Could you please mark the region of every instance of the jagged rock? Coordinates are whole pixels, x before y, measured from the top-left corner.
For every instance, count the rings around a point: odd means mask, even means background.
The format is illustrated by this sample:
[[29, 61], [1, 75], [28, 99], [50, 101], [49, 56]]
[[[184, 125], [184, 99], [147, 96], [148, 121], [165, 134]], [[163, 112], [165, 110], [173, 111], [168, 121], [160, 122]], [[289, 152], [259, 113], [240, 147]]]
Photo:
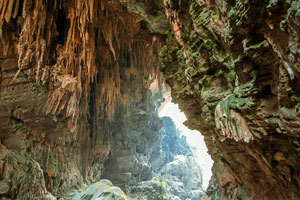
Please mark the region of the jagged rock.
[[[47, 194], [46, 186], [42, 169], [38, 163], [30, 158], [26, 157], [21, 153], [16, 153], [7, 149], [5, 146], [0, 144], [0, 153], [1, 157], [0, 158], [3, 166], [0, 184], [0, 195], [4, 197], [9, 197], [12, 199], [40, 199], [46, 196]], [[23, 198], [18, 198], [19, 195]]]
[[296, 86], [299, 82], [299, 51], [296, 50], [299, 45], [298, 17], [299, 1], [226, 1], [194, 0], [174, 2], [167, 0], [166, 5], [169, 20], [172, 22], [173, 32], [168, 35], [167, 44], [160, 53], [163, 64], [162, 70], [171, 89], [173, 101], [179, 104], [179, 108], [184, 111], [188, 120], [184, 123], [191, 129], [197, 129], [203, 134], [210, 154], [215, 162], [213, 173], [225, 199], [298, 199], [300, 195], [299, 190], [299, 173], [300, 168], [299, 151], [299, 92]]

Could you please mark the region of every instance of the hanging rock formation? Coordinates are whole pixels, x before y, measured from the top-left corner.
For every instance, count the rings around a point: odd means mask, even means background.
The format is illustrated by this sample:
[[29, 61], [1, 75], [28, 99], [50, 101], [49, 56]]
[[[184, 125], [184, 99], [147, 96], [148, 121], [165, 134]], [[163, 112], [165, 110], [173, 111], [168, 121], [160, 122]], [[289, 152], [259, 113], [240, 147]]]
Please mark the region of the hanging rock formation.
[[[160, 35], [150, 33], [142, 21], [144, 17], [134, 13], [129, 13], [119, 1], [84, 1], [79, 0], [55, 1], [5, 0], [0, 2], [0, 141], [0, 196], [7, 199], [41, 199], [47, 196], [49, 192], [58, 197], [64, 195], [69, 189], [86, 181], [99, 181], [108, 162], [113, 158], [118, 159], [121, 153], [129, 157], [142, 157], [158, 138], [161, 122], [157, 115], [157, 106], [151, 98], [150, 84], [155, 80], [161, 86], [158, 55], [162, 43]], [[135, 168], [131, 179], [135, 182], [138, 176], [145, 166], [137, 160], [139, 168]]]
[[[157, 82], [156, 92], [162, 83], [159, 69], [159, 51], [162, 64], [161, 69], [167, 82], [171, 87], [173, 99], [187, 115], [187, 127], [198, 130], [203, 134], [210, 153], [215, 162], [213, 169], [215, 179], [224, 199], [300, 199], [300, 142], [299, 137], [300, 95], [299, 86], [300, 62], [299, 47], [300, 3], [296, 0], [183, 0], [179, 1], [171, 0], [93, 0], [89, 1], [73, 0], [1, 0], [0, 5], [0, 198], [5, 199], [33, 199], [50, 198], [50, 192], [55, 196], [62, 196], [73, 187], [87, 181], [95, 182], [104, 177], [115, 181], [135, 183], [149, 179], [152, 172], [147, 164], [147, 154], [152, 145], [158, 140], [161, 123], [156, 114], [162, 97], [161, 92], [151, 93], [151, 83]], [[129, 161], [133, 166], [123, 165]]]

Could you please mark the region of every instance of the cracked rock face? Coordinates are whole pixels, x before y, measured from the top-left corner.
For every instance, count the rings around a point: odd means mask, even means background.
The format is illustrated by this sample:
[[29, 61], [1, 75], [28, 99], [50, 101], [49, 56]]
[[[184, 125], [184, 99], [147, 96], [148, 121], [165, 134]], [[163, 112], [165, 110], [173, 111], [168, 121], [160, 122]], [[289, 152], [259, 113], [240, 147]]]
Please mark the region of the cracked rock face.
[[[300, 195], [299, 190], [299, 174], [300, 170], [299, 149], [299, 86], [299, 22], [298, 17], [299, 1], [227, 1], [211, 0], [199, 1], [194, 0], [183, 2], [179, 2], [177, 7], [167, 6], [166, 9], [173, 27], [173, 33], [169, 34], [166, 45], [160, 53], [163, 64], [162, 70], [168, 83], [172, 89], [172, 98], [186, 114], [188, 119], [185, 124], [192, 129], [197, 129], [203, 134], [210, 153], [215, 162], [213, 170], [217, 182], [225, 198], [232, 199], [298, 199]], [[166, 5], [175, 5], [174, 1], [168, 0]], [[190, 23], [181, 23], [186, 21], [190, 18]], [[189, 5], [187, 11], [183, 8]]]

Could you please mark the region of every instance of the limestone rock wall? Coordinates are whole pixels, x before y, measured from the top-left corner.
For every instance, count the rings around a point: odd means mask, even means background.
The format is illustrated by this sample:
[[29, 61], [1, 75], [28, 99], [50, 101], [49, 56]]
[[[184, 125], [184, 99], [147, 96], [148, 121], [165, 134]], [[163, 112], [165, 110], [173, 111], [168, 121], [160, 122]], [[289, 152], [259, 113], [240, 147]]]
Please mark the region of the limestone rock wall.
[[161, 58], [164, 65], [162, 69], [168, 84], [172, 87], [172, 98], [185, 113], [188, 119], [185, 124], [192, 129], [197, 129], [203, 134], [210, 153], [215, 162], [213, 169], [216, 180], [226, 199], [299, 199], [300, 176], [299, 143], [299, 67], [299, 2], [291, 0], [262, 1], [242, 0], [233, 1], [225, 0], [205, 0], [177, 1], [165, 0], [167, 15], [173, 27], [173, 32], [168, 35], [167, 44], [161, 51]]
[[158, 54], [162, 43], [159, 35], [151, 34], [141, 22], [144, 18], [137, 14], [129, 13], [119, 1], [110, 1], [102, 0], [92, 1], [70, 0], [65, 1], [13, 0], [2, 0], [0, 4], [0, 150], [0, 196], [15, 199], [40, 199], [49, 192], [56, 196], [62, 196], [70, 188], [87, 180], [93, 181], [100, 180], [107, 159], [119, 152], [125, 152], [129, 155], [144, 154], [155, 139], [161, 125], [151, 99], [150, 83], [156, 79], [160, 84]]
[[[300, 100], [299, 81], [299, 11], [300, 5], [297, 0], [183, 0], [179, 1], [171, 0], [160, 1], [152, 0], [96, 0], [89, 1], [73, 0], [1, 0], [0, 5], [0, 186], [0, 195], [4, 198], [20, 199], [25, 198], [38, 199], [51, 193], [61, 195], [71, 187], [88, 179], [97, 181], [110, 168], [124, 180], [135, 182], [149, 177], [148, 168], [143, 162], [144, 157], [155, 138], [155, 133], [160, 125], [149, 88], [154, 78], [160, 81], [158, 55], [164, 40], [167, 44], [160, 53], [163, 73], [172, 90], [172, 98], [187, 115], [186, 126], [200, 131], [204, 136], [210, 153], [215, 161], [213, 172], [225, 199], [299, 199], [300, 194], [299, 121]], [[123, 168], [107, 167], [119, 163], [123, 166], [127, 159], [133, 159], [138, 172]], [[171, 26], [172, 32], [166, 34]]]

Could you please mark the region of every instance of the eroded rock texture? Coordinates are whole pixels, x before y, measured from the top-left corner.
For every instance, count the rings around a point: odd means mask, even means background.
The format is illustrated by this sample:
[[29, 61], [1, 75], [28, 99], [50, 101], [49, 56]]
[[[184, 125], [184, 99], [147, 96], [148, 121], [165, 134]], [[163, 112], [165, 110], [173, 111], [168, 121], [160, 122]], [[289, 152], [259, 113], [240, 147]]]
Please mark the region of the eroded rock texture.
[[210, 153], [215, 162], [213, 170], [217, 182], [225, 197], [229, 199], [299, 199], [300, 175], [299, 144], [299, 71], [299, 1], [287, 0], [264, 1], [244, 0], [231, 1], [227, 0], [206, 0], [178, 1], [165, 0], [167, 15], [172, 23], [174, 33], [168, 35], [167, 44], [161, 51], [161, 57], [164, 64], [162, 68], [167, 82], [171, 87], [173, 99], [187, 115], [186, 126], [198, 130], [203, 134]]
[[[87, 180], [99, 180], [103, 170], [108, 164], [104, 162], [113, 157], [118, 162], [125, 157], [143, 157], [157, 136], [161, 123], [157, 116], [156, 108], [151, 98], [150, 86], [153, 80], [160, 82], [158, 53], [162, 43], [159, 35], [150, 34], [142, 20], [146, 20], [142, 16], [128, 12], [120, 2], [103, 0], [93, 1], [70, 0], [64, 1], [5, 0], [0, 2], [0, 141], [0, 196], [15, 199], [40, 199], [49, 192], [57, 196], [62, 195], [70, 188]], [[140, 180], [142, 171], [146, 168], [143, 163], [138, 163], [138, 167], [129, 179], [133, 181]], [[118, 169], [120, 174], [124, 172]]]
[[[299, 53], [299, 1], [295, 0], [183, 0], [179, 1], [171, 0], [158, 1], [154, 0], [97, 0], [92, 1], [70, 0], [1, 0], [0, 5], [0, 194], [2, 198], [21, 199], [39, 199], [49, 196], [49, 192], [57, 196], [62, 195], [70, 188], [87, 180], [96, 181], [102, 176], [110, 178], [119, 183], [129, 182], [134, 183], [148, 179], [152, 173], [146, 162], [146, 155], [152, 143], [158, 139], [157, 134], [161, 124], [157, 117], [157, 106], [154, 102], [161, 95], [152, 95], [150, 90], [153, 79], [160, 83], [158, 55], [164, 39], [167, 44], [160, 53], [165, 78], [172, 89], [172, 98], [187, 115], [186, 125], [204, 134], [209, 151], [215, 161], [213, 172], [224, 199], [300, 199], [299, 118], [300, 107], [299, 74], [300, 70]], [[170, 27], [174, 30], [167, 34]]]

